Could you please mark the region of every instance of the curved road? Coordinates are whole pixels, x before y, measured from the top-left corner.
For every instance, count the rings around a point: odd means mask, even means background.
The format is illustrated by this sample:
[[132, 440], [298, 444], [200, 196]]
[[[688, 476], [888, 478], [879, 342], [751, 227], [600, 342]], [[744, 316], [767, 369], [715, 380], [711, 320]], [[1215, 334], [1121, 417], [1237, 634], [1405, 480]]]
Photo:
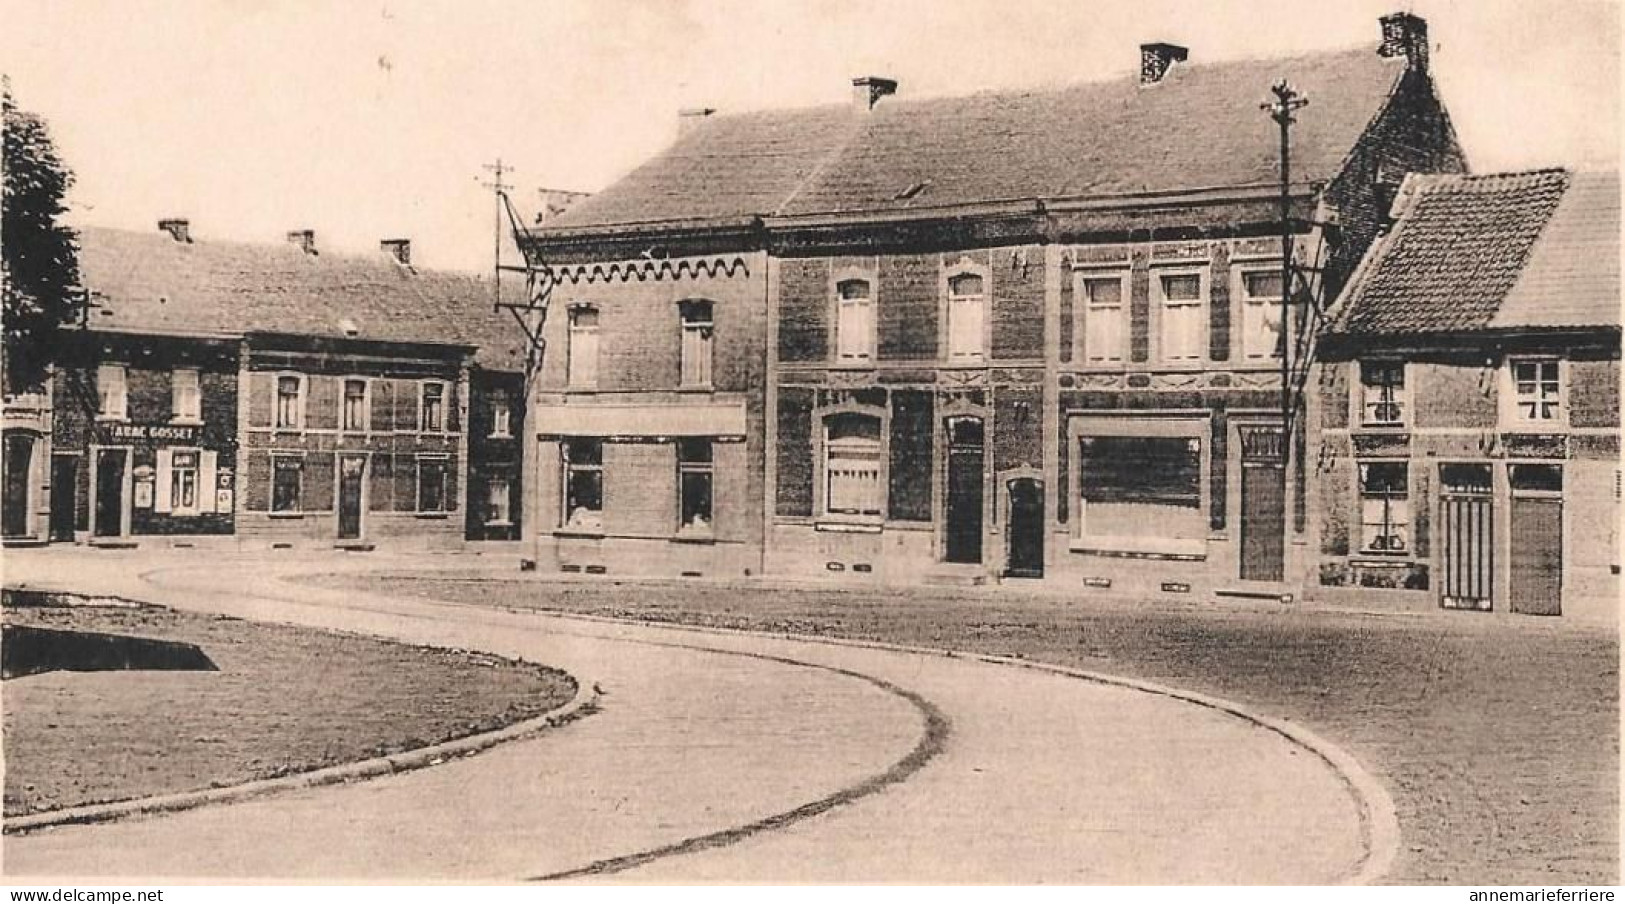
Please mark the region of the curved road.
[[[79, 877], [496, 880], [597, 877], [642, 882], [1217, 883], [1330, 883], [1352, 877], [1369, 855], [1358, 802], [1343, 778], [1316, 755], [1251, 722], [1167, 696], [975, 660], [740, 634], [694, 631], [396, 599], [282, 583], [262, 561], [215, 556], [208, 571], [191, 558], [78, 553], [7, 554], [7, 582], [77, 588], [243, 617], [373, 633], [412, 642], [486, 650], [556, 665], [603, 689], [603, 711], [584, 720], [474, 756], [411, 773], [111, 824], [61, 827], [4, 839], [5, 873]], [[305, 561], [275, 572], [343, 568], [355, 560]], [[244, 573], [256, 576], [252, 590], [231, 589]]]

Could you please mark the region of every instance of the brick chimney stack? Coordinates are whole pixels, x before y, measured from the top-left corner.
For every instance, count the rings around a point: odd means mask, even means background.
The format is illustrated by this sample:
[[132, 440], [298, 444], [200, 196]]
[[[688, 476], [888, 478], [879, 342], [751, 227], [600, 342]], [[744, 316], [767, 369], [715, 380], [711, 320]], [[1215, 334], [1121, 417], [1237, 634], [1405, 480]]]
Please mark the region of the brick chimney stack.
[[1425, 19], [1407, 12], [1397, 12], [1380, 17], [1381, 37], [1378, 54], [1384, 57], [1406, 57], [1413, 68], [1425, 70], [1428, 59], [1428, 27]]
[[866, 114], [878, 104], [881, 98], [895, 94], [899, 83], [892, 79], [875, 76], [864, 76], [852, 80], [853, 90], [853, 104], [855, 111]]
[[318, 253], [316, 247], [314, 230], [305, 229], [303, 230], [295, 230], [287, 232], [286, 237], [288, 242], [297, 246], [307, 254], [314, 255]]
[[400, 265], [411, 266], [411, 240], [406, 238], [380, 240], [379, 246], [380, 250], [391, 255]]
[[169, 233], [174, 241], [187, 244], [191, 243], [189, 231], [189, 220], [182, 218], [166, 218], [158, 221], [158, 229]]
[[1189, 51], [1186, 47], [1169, 43], [1157, 42], [1140, 45], [1141, 59], [1139, 81], [1142, 86], [1155, 84], [1161, 81], [1173, 65], [1188, 60]]

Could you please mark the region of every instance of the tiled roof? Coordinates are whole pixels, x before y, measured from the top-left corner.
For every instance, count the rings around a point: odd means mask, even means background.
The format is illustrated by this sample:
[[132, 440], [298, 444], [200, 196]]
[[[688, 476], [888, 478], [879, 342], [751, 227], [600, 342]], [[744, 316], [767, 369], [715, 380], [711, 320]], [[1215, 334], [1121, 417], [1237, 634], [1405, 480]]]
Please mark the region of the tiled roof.
[[203, 240], [179, 243], [166, 233], [88, 227], [81, 229], [79, 261], [84, 285], [95, 293], [97, 308], [89, 315], [91, 329], [231, 336], [257, 332], [343, 338], [352, 325], [361, 340], [478, 345], [480, 363], [510, 360], [506, 343], [521, 348], [523, 340], [508, 314], [492, 311], [490, 282], [463, 274], [418, 270], [401, 265], [389, 254], [355, 255], [330, 253], [308, 254], [292, 244], [257, 244]]
[[1142, 88], [1137, 76], [1048, 90], [1006, 91], [939, 99], [884, 98], [872, 111], [858, 112], [844, 105], [711, 118], [624, 179], [572, 209], [548, 226], [563, 229], [675, 220], [702, 221], [753, 216], [880, 212], [995, 202], [1258, 185], [1276, 178], [1277, 128], [1259, 108], [1273, 82], [1284, 76], [1312, 100], [1293, 130], [1295, 174], [1304, 181], [1328, 179], [1338, 173], [1357, 140], [1393, 92], [1407, 63], [1364, 48], [1290, 58], [1175, 65], [1160, 83]]
[[1559, 327], [1620, 324], [1620, 184], [1618, 172], [1574, 174], [1569, 187], [1538, 239], [1520, 276], [1491, 320], [1491, 327]]
[[808, 109], [711, 116], [689, 129], [676, 143], [607, 188], [578, 202], [546, 226], [555, 229], [655, 221], [710, 221], [736, 219], [772, 213], [852, 133], [853, 115], [846, 106], [826, 106]]
[[1333, 332], [1367, 335], [1436, 334], [1511, 327], [1618, 325], [1618, 181], [1615, 175], [1572, 175], [1560, 169], [1502, 174], [1410, 176], [1400, 191], [1398, 220], [1387, 235], [1374, 246], [1342, 304]]

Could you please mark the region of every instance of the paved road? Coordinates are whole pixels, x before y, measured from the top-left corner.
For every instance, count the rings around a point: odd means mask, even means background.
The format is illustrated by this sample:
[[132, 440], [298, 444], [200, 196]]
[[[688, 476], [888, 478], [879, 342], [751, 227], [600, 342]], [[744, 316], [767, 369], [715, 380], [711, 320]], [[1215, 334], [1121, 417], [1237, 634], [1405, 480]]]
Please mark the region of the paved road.
[[[64, 584], [198, 609], [518, 655], [559, 666], [602, 686], [603, 712], [544, 735], [414, 773], [121, 823], [59, 828], [5, 840], [5, 871], [14, 875], [503, 880], [560, 876], [644, 882], [693, 881], [1172, 883], [1323, 883], [1348, 877], [1365, 855], [1357, 806], [1342, 778], [1314, 754], [1237, 717], [1164, 696], [972, 660], [756, 636], [691, 631], [383, 598], [282, 583], [260, 564], [233, 558], [77, 551], [77, 559], [54, 551], [7, 556], [7, 583]], [[275, 571], [380, 565], [322, 556]]]

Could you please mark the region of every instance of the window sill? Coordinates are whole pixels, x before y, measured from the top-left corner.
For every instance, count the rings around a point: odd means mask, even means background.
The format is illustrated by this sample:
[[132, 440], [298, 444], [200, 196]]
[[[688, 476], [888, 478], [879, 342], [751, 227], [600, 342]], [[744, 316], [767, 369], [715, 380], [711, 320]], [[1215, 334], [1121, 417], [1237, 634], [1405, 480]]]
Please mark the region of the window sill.
[[558, 528], [553, 531], [552, 535], [559, 538], [594, 539], [602, 539], [606, 536], [602, 529], [572, 528]]
[[129, 421], [127, 415], [101, 414], [97, 414], [94, 419], [98, 423], [121, 423]]
[[1404, 565], [1412, 563], [1412, 555], [1409, 551], [1399, 552], [1359, 551], [1349, 558], [1350, 566], [1360, 565], [1377, 567]]
[[883, 526], [881, 522], [877, 521], [821, 520], [814, 523], [815, 530], [822, 532], [845, 533], [864, 533], [877, 534], [882, 532]]
[[490, 520], [484, 522], [484, 527], [505, 528], [513, 526], [513, 522], [509, 520]]
[[306, 516], [304, 512], [277, 512], [273, 511], [267, 513], [270, 518], [275, 519], [282, 519], [295, 520], [302, 519]]
[[681, 530], [670, 538], [671, 542], [701, 545], [710, 545], [716, 543], [716, 537], [711, 531]]
[[1402, 433], [1408, 431], [1408, 425], [1402, 422], [1398, 423], [1373, 423], [1363, 422], [1358, 425], [1359, 429], [1375, 432], [1390, 433]]
[[417, 512], [412, 516], [419, 520], [448, 520], [451, 514], [450, 512]]
[[1151, 537], [1113, 537], [1085, 536], [1071, 539], [1069, 543], [1070, 551], [1083, 554], [1137, 558], [1155, 558], [1198, 561], [1207, 559], [1207, 542], [1203, 540], [1178, 539]]
[[514, 438], [514, 434], [504, 432], [506, 433], [493, 433], [489, 434], [484, 438], [492, 440], [510, 440]]
[[202, 427], [204, 422], [201, 418], [194, 418], [188, 417], [186, 418], [172, 418], [169, 422], [170, 426], [189, 427]]
[[681, 385], [676, 389], [680, 393], [711, 393], [715, 391], [714, 385], [709, 383], [703, 384], [685, 384]]

